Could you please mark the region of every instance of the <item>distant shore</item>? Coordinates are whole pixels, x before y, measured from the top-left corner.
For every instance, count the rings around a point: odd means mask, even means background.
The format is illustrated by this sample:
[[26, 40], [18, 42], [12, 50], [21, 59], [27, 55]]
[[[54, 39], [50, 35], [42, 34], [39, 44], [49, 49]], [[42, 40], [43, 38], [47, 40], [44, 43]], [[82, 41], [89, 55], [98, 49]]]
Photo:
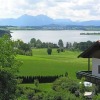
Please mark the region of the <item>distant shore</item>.
[[100, 35], [99, 31], [98, 33], [94, 32], [95, 33], [80, 33], [80, 35]]

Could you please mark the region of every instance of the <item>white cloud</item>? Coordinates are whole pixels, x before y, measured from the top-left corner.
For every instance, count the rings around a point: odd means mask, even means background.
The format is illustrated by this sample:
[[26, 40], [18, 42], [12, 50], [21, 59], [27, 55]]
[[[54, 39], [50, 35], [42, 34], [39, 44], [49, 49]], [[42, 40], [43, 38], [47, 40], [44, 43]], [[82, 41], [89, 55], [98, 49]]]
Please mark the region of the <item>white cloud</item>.
[[13, 17], [15, 18], [20, 16], [24, 14], [35, 15], [33, 16], [40, 14], [44, 14], [49, 16], [50, 17], [55, 19], [56, 18], [62, 18], [76, 20], [87, 20], [100, 19], [100, 1], [98, 0], [0, 0], [0, 18], [5, 18], [9, 17], [7, 18]]

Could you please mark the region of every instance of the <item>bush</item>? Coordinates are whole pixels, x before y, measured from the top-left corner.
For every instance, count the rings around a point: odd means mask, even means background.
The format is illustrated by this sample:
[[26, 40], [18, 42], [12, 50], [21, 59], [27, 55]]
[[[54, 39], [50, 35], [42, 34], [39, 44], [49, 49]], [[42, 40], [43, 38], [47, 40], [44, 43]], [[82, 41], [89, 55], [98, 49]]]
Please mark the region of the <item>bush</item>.
[[36, 79], [34, 81], [35, 86], [38, 87], [39, 85], [39, 81], [40, 80]]
[[75, 90], [76, 92], [79, 88], [79, 85], [77, 81], [75, 80], [73, 80], [67, 77], [68, 78], [64, 77], [61, 77], [57, 79], [53, 84], [52, 89], [56, 91], [67, 90], [71, 92], [71, 93], [75, 93]]
[[47, 50], [48, 55], [51, 55], [52, 51], [51, 47], [50, 49], [49, 47]]
[[[78, 98], [74, 95], [67, 91], [61, 90], [63, 91], [58, 92], [54, 91], [49, 92], [44, 96], [43, 100], [78, 100]], [[80, 99], [79, 98], [79, 100], [80, 100]]]
[[57, 52], [60, 53], [60, 48], [59, 49], [58, 47]]
[[64, 48], [61, 48], [61, 52], [64, 52]]
[[93, 100], [100, 100], [100, 94], [96, 95], [93, 97]]

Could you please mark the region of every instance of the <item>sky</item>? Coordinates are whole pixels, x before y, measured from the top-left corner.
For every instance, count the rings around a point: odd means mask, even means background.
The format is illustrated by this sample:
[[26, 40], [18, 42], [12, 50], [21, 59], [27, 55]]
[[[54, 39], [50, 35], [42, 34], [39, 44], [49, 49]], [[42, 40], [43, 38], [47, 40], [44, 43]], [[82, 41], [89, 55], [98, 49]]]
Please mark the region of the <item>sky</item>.
[[32, 16], [36, 16], [42, 14], [46, 15], [54, 19], [69, 19], [74, 21], [78, 21], [95, 20], [100, 20], [100, 0], [0, 0], [0, 18], [16, 18], [21, 16], [25, 14], [32, 15]]

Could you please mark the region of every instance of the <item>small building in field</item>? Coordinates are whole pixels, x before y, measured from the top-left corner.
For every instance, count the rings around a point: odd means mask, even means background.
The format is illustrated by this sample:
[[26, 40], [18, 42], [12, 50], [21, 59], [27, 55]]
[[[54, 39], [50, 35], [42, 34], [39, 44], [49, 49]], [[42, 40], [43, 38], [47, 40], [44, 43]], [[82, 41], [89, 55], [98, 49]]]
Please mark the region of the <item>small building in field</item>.
[[[81, 71], [77, 72], [76, 76], [77, 74], [77, 78], [80, 78], [85, 77], [87, 81], [88, 81], [95, 84], [100, 85], [100, 41], [95, 42], [92, 46], [91, 46], [88, 48], [77, 57], [80, 58], [80, 57], [83, 58], [87, 58], [88, 60], [88, 71]], [[90, 58], [92, 61], [92, 70], [90, 70]]]

